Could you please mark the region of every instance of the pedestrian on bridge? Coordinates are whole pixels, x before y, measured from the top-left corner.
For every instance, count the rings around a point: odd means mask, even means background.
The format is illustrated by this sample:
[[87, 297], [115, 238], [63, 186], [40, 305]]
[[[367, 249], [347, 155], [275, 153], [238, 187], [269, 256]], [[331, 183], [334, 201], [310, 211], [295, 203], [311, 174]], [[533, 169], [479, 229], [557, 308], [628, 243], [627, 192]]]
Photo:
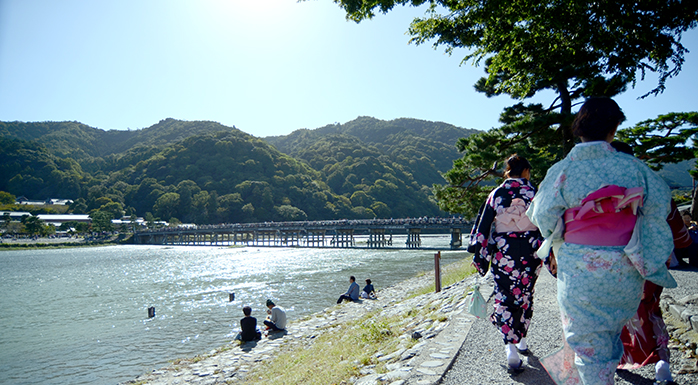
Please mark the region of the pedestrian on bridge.
[[500, 329], [505, 345], [508, 365], [510, 373], [517, 373], [523, 370], [523, 363], [518, 353], [529, 354], [526, 337], [533, 313], [533, 301], [534, 287], [541, 268], [541, 261], [535, 253], [542, 241], [540, 233], [525, 214], [537, 190], [529, 181], [531, 165], [524, 157], [514, 154], [506, 161], [505, 180], [501, 185], [491, 192], [482, 208], [472, 232], [468, 251], [474, 253], [473, 261], [480, 275], [484, 276], [491, 269], [495, 284], [494, 293], [494, 312], [490, 317], [491, 322]]

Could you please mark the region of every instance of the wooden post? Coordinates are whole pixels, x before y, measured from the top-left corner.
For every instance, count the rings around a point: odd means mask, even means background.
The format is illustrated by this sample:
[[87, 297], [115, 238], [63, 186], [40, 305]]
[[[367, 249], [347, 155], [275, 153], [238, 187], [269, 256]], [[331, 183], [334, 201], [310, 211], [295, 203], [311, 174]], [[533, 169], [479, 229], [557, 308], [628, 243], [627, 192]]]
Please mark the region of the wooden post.
[[435, 254], [434, 253], [435, 271], [435, 292], [440, 292], [441, 290], [441, 279], [440, 264], [440, 260], [441, 256], [440, 251]]

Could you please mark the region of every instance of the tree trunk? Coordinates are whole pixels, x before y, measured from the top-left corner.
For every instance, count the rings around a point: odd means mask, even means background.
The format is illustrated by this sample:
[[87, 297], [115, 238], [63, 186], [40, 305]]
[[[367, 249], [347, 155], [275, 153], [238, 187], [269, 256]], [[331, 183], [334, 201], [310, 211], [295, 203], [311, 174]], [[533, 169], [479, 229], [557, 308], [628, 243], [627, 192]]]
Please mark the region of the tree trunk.
[[693, 189], [691, 192], [691, 219], [695, 221], [698, 213], [698, 194], [696, 194], [696, 181], [694, 178], [693, 183]]
[[574, 145], [574, 136], [571, 129], [572, 121], [570, 118], [572, 114], [572, 104], [566, 81], [558, 83], [557, 89], [561, 100], [560, 112], [563, 116], [563, 118], [559, 128], [562, 134], [562, 140], [563, 156], [567, 155]]

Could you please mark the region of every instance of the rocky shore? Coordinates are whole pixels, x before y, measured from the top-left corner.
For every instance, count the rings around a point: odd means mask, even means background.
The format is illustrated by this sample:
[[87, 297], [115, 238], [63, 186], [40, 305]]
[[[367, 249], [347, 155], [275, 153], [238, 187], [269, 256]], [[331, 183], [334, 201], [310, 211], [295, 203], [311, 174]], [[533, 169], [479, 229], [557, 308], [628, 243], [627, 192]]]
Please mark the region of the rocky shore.
[[[386, 317], [401, 315], [401, 343], [395, 350], [375, 353], [376, 360], [386, 364], [379, 374], [375, 366], [356, 363], [360, 373], [346, 382], [361, 385], [386, 384], [394, 385], [415, 384], [438, 384], [452, 366], [475, 322], [489, 322], [478, 319], [467, 312], [465, 299], [476, 279], [475, 275], [445, 288], [441, 292], [412, 296], [413, 292], [431, 283], [435, 277], [428, 274], [379, 291], [378, 300], [368, 300], [329, 307], [322, 312], [290, 323], [286, 334], [273, 334], [259, 341], [240, 344], [234, 341], [205, 355], [175, 361], [168, 366], [140, 376], [122, 385], [200, 384], [205, 385], [244, 383], [251, 370], [262, 362], [274, 359], [278, 354], [310, 347], [322, 334], [334, 332], [341, 324], [357, 320], [369, 313], [377, 313]], [[698, 370], [696, 356], [697, 330], [691, 322], [698, 323], [698, 317], [692, 313], [698, 296], [690, 294], [685, 295], [674, 290], [663, 293], [665, 317], [672, 339], [672, 369], [678, 384], [698, 383]], [[491, 290], [491, 280], [481, 288], [486, 299]], [[682, 282], [695, 276], [696, 272], [681, 272]], [[414, 316], [403, 316], [411, 309], [422, 309]], [[695, 288], [685, 286], [684, 291], [689, 292]]]
[[[404, 343], [394, 351], [376, 353], [377, 361], [387, 363], [388, 373], [377, 373], [371, 365], [360, 367], [361, 376], [351, 379], [355, 384], [373, 384], [379, 381], [394, 384], [432, 384], [439, 380], [460, 348], [469, 327], [476, 318], [467, 313], [465, 302], [473, 277], [445, 288], [439, 293], [430, 293], [410, 298], [411, 293], [433, 282], [434, 276], [428, 274], [379, 291], [377, 299], [333, 306], [309, 317], [289, 323], [286, 334], [272, 334], [259, 341], [240, 344], [234, 341], [203, 356], [175, 361], [166, 367], [143, 375], [123, 384], [150, 384], [154, 385], [169, 384], [227, 384], [243, 382], [250, 369], [259, 362], [272, 359], [281, 352], [300, 349], [312, 344], [322, 333], [331, 333], [337, 325], [359, 319], [370, 312], [378, 312], [387, 317], [404, 313], [414, 308], [426, 309], [414, 317], [405, 317], [400, 338]], [[452, 325], [462, 330], [458, 333], [442, 333]], [[408, 341], [414, 337], [418, 338], [417, 343], [407, 349]]]

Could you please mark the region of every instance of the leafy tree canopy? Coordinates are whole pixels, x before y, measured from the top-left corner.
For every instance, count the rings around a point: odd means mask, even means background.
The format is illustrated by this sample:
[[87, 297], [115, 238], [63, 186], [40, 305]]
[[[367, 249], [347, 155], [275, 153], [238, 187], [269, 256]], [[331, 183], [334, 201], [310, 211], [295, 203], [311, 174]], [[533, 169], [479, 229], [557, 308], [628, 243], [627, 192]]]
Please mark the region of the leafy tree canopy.
[[698, 112], [688, 112], [684, 113], [672, 113], [661, 115], [656, 118], [643, 121], [628, 129], [618, 130], [618, 139], [633, 146], [634, 155], [643, 160], [656, 170], [662, 169], [664, 163], [675, 163], [695, 158], [698, 148], [695, 143], [698, 138]]
[[419, 44], [433, 41], [434, 47], [445, 46], [447, 53], [459, 48], [468, 48], [469, 52], [464, 59], [479, 62], [486, 59], [488, 76], [479, 86], [490, 94], [505, 93], [521, 99], [544, 89], [571, 90], [573, 94], [601, 95], [609, 93], [609, 87], [616, 91], [644, 76], [647, 71], [659, 74], [659, 83], [650, 93], [661, 92], [667, 79], [680, 71], [686, 49], [680, 42], [681, 33], [695, 26], [698, 4], [692, 1], [619, 0], [611, 1], [574, 1], [524, 0], [505, 2], [472, 0], [335, 0], [347, 13], [347, 18], [358, 22], [373, 17], [377, 11], [385, 13], [399, 5], [418, 6], [429, 3], [425, 17], [414, 19], [409, 28], [412, 42]]
[[571, 133], [572, 107], [577, 100], [591, 96], [614, 96], [650, 73], [658, 74], [658, 84], [645, 95], [662, 93], [667, 79], [679, 73], [687, 50], [681, 43], [681, 33], [695, 27], [698, 19], [698, 1], [617, 0], [613, 1], [571, 1], [527, 0], [508, 2], [470, 0], [333, 0], [347, 12], [347, 18], [358, 22], [372, 17], [378, 12], [388, 12], [398, 5], [427, 6], [425, 17], [413, 19], [408, 31], [412, 42], [418, 44], [433, 42], [434, 47], [444, 47], [449, 54], [461, 48], [467, 50], [463, 62], [484, 63], [486, 75], [474, 87], [488, 96], [507, 94], [514, 98], [525, 99], [545, 90], [554, 91], [555, 97], [548, 106], [517, 104], [505, 110], [500, 117], [501, 127], [460, 141], [457, 146], [465, 155], [445, 176], [448, 185], [434, 187], [441, 209], [471, 215], [475, 213], [482, 197], [481, 182], [499, 173], [493, 165], [515, 152], [529, 158], [541, 175], [550, 164], [562, 158], [572, 146], [574, 140]]
[[4, 191], [0, 191], [0, 204], [12, 204], [15, 202], [16, 198], [14, 195]]
[[109, 212], [96, 210], [91, 213], [90, 216], [92, 225], [92, 229], [97, 232], [113, 231], [113, 225], [111, 221], [113, 215]]
[[[634, 155], [643, 160], [656, 170], [660, 170], [665, 163], [675, 163], [698, 158], [698, 147], [695, 142], [698, 138], [698, 112], [687, 112], [685, 113], [672, 113], [661, 115], [654, 119], [642, 121], [631, 128], [620, 130], [617, 135], [620, 140], [630, 144], [633, 149]], [[694, 191], [691, 211], [694, 220], [698, 219], [698, 195]], [[690, 173], [694, 179], [698, 179], [698, 169], [694, 168]]]
[[45, 224], [38, 216], [26, 216], [22, 218], [22, 223], [27, 233], [31, 234], [29, 235], [41, 234], [44, 228]]

